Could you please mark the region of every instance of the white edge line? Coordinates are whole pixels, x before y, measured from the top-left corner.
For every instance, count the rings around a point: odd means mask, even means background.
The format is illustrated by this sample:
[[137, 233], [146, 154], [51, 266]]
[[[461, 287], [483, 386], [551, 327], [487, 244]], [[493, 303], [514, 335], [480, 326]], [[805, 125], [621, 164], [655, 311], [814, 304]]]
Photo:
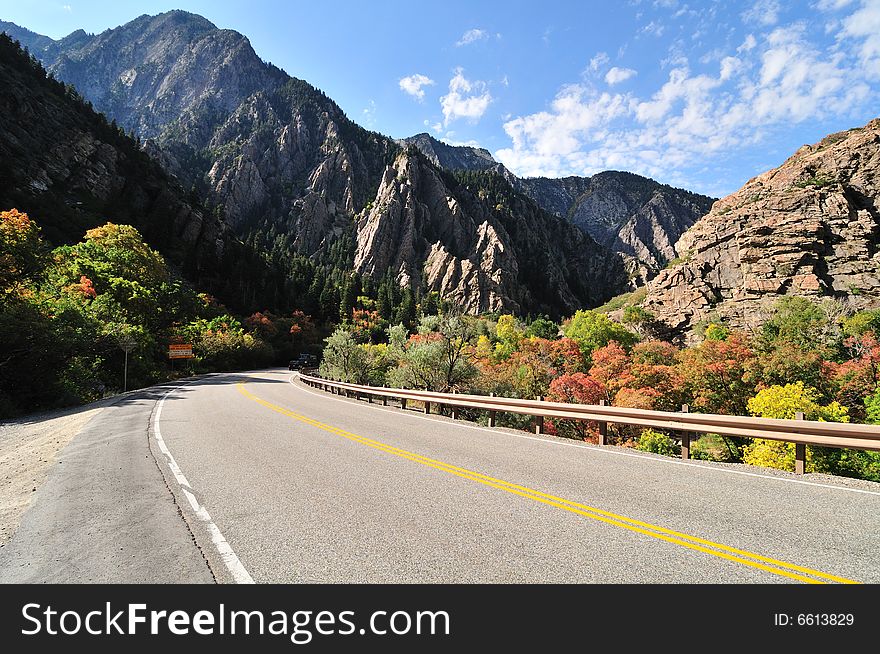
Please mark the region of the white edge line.
[[199, 520], [205, 524], [216, 550], [237, 584], [254, 584], [255, 582], [217, 526], [206, 509], [198, 501], [193, 493], [190, 485], [167, 446], [161, 434], [160, 420], [165, 401], [170, 394], [197, 380], [191, 380], [172, 388], [165, 393], [159, 402], [154, 415], [152, 428], [154, 437], [174, 477]]
[[[759, 478], [769, 480], [871, 495], [880, 496], [880, 492], [788, 478], [706, 465], [669, 458], [661, 458], [613, 449], [607, 449], [588, 444], [570, 443], [527, 435], [487, 428], [456, 421], [441, 420], [414, 413], [405, 417], [443, 423], [464, 429], [487, 432], [498, 435], [505, 435], [538, 442], [543, 444], [577, 448], [585, 451], [636, 458], [657, 463], [669, 464], [699, 468], [714, 472], [733, 474]], [[295, 388], [328, 399], [351, 404], [351, 401], [322, 392], [312, 390], [304, 384], [300, 385], [294, 383], [295, 375], [291, 375], [288, 381]], [[400, 411], [373, 405], [363, 406], [372, 410], [391, 412], [400, 415]]]

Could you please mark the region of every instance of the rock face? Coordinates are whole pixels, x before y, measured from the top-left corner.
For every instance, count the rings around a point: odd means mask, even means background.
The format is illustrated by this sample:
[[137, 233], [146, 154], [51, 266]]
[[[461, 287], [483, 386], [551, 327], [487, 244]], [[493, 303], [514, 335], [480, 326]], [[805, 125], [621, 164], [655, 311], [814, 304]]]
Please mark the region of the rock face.
[[[135, 141], [123, 135], [83, 103], [31, 65], [29, 58], [4, 35], [0, 35], [0, 128], [0, 208], [17, 208], [30, 214], [42, 226], [44, 235], [55, 244], [81, 240], [86, 230], [109, 221], [132, 224], [196, 285], [219, 295], [232, 306], [245, 307], [252, 301], [278, 300], [272, 296], [272, 286], [280, 282], [280, 274], [274, 272], [236, 238], [227, 226], [186, 193], [158, 164], [139, 149]], [[260, 299], [243, 289], [264, 288]]]
[[461, 179], [437, 169], [416, 150], [408, 150], [386, 169], [373, 206], [358, 217], [355, 266], [360, 272], [379, 277], [390, 268], [402, 285], [423, 276], [428, 288], [454, 300], [470, 312], [503, 311], [545, 313], [555, 316], [600, 303], [627, 283], [621, 261], [571, 225], [548, 214], [513, 189], [502, 177], [490, 172]]
[[424, 133], [396, 141], [403, 147], [412, 145], [419, 149], [429, 160], [437, 166], [449, 170], [467, 170], [476, 171], [494, 169], [501, 166], [494, 159], [489, 151], [482, 148], [463, 146], [452, 146], [436, 139]]
[[674, 246], [682, 234], [710, 209], [714, 199], [661, 184], [650, 179], [626, 172], [606, 171], [587, 178], [574, 177], [558, 179], [536, 178], [520, 180], [520, 188], [541, 205], [558, 214], [564, 216], [600, 243], [620, 254], [625, 263], [633, 285], [640, 285], [657, 274], [675, 255]]
[[721, 320], [738, 329], [754, 325], [764, 304], [784, 295], [847, 298], [856, 308], [880, 307], [880, 207], [880, 118], [861, 128], [830, 135], [815, 145], [802, 147], [780, 167], [753, 178], [739, 191], [715, 203], [710, 213], [683, 235], [675, 248], [684, 262], [663, 271], [649, 285], [644, 307], [653, 312], [671, 334], [681, 335], [701, 321]]
[[624, 261], [633, 286], [640, 285], [657, 274], [675, 255], [674, 245], [683, 233], [711, 208], [712, 198], [677, 189], [631, 173], [611, 171], [599, 173], [591, 177], [541, 178], [518, 178], [494, 160], [489, 152], [483, 149], [445, 144], [425, 133], [400, 141], [415, 146], [437, 165], [452, 170], [493, 170], [505, 177], [515, 188], [532, 198], [541, 208], [570, 221], [601, 244], [618, 253]]
[[[185, 185], [205, 194], [237, 233], [250, 242], [265, 244], [285, 242], [283, 256], [324, 257], [340, 236], [350, 234], [357, 223], [357, 247], [350, 265], [379, 276], [391, 265], [401, 282], [426, 283], [474, 311], [493, 308], [538, 310], [555, 315], [601, 301], [621, 290], [620, 268], [608, 251], [558, 218], [545, 213], [507, 186], [505, 203], [486, 204], [489, 191], [463, 186], [443, 189], [443, 175], [428, 159], [396, 169], [394, 185], [388, 176], [403, 149], [396, 141], [358, 127], [324, 93], [260, 60], [243, 35], [218, 28], [200, 16], [176, 10], [157, 16], [142, 16], [124, 26], [92, 36], [80, 31], [56, 42], [19, 30], [18, 34], [58, 78], [75, 86], [97, 109], [146, 141], [143, 146]], [[436, 161], [465, 156], [438, 143], [429, 158]], [[467, 162], [492, 159], [486, 151], [468, 152]]]

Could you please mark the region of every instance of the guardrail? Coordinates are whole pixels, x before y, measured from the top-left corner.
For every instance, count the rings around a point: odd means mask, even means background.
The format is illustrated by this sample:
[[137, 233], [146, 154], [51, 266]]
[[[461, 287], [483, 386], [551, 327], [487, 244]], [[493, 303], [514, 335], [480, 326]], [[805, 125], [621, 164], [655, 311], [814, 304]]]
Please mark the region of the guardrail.
[[457, 408], [470, 408], [489, 412], [489, 427], [494, 426], [497, 411], [533, 416], [534, 433], [543, 434], [544, 418], [591, 421], [598, 423], [599, 445], [607, 445], [607, 425], [611, 423], [676, 431], [682, 442], [682, 459], [690, 459], [690, 443], [694, 433], [769, 439], [795, 443], [795, 473], [804, 474], [807, 445], [880, 451], [880, 425], [870, 425], [807, 421], [800, 412], [794, 421], [713, 414], [689, 413], [687, 405], [683, 405], [681, 412], [668, 412], [599, 405], [573, 404], [511, 398], [378, 387], [339, 382], [301, 373], [300, 378], [305, 384], [326, 391], [359, 399], [364, 396], [370, 402], [379, 398], [386, 406], [389, 399], [397, 399], [405, 410], [409, 400], [423, 402], [425, 413], [430, 413], [432, 405], [451, 408], [452, 418], [457, 418]]

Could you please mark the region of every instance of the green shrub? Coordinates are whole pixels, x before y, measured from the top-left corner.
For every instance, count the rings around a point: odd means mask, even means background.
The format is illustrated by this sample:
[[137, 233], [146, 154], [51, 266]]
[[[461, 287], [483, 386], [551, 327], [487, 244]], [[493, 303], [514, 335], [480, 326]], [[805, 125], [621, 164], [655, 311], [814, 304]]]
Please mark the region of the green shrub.
[[702, 438], [691, 442], [690, 458], [694, 460], [712, 461], [716, 460], [704, 439]]
[[641, 432], [636, 448], [642, 451], [649, 452], [666, 456], [681, 456], [681, 445], [664, 433], [656, 431], [652, 429], [646, 429]]
[[704, 335], [706, 340], [719, 341], [725, 341], [730, 335], [730, 329], [721, 324], [714, 323], [710, 323], [705, 330]]

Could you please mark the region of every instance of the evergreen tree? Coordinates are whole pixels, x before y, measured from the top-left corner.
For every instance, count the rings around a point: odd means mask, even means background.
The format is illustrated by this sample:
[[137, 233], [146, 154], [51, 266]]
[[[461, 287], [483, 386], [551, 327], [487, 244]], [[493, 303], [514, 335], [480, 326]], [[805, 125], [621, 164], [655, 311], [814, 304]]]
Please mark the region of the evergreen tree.
[[319, 298], [320, 314], [322, 319], [330, 321], [338, 319], [340, 303], [338, 289], [332, 282], [328, 281], [324, 286]]
[[344, 281], [342, 287], [340, 295], [339, 318], [342, 322], [350, 321], [352, 316], [352, 312], [355, 307], [360, 285], [354, 274]]
[[421, 304], [421, 311], [422, 315], [437, 315], [439, 311], [439, 294], [435, 291], [431, 291], [424, 296], [424, 300]]
[[377, 296], [379, 313], [382, 318], [390, 321], [393, 316], [393, 298], [391, 288], [387, 280], [383, 278], [379, 285]]
[[416, 320], [416, 306], [412, 290], [406, 287], [402, 292], [402, 298], [400, 304], [397, 308], [394, 323], [402, 324], [410, 330], [414, 327]]

